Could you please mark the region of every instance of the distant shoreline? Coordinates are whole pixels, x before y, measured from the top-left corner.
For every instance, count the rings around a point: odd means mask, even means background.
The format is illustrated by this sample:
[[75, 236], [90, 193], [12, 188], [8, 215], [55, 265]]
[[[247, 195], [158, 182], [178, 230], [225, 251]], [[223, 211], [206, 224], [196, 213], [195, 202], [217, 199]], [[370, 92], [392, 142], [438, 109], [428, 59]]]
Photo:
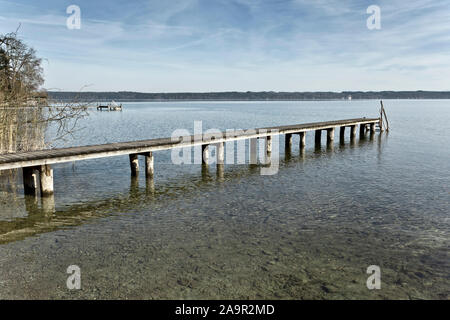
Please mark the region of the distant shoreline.
[[[290, 100], [286, 99], [282, 100], [281, 99], [261, 100], [254, 99], [254, 100], [227, 99], [195, 99], [197, 100], [191, 99], [113, 99], [114, 101], [119, 102], [308, 102], [335, 101], [361, 101], [398, 100], [450, 100], [450, 98], [414, 98], [382, 99], [369, 99], [354, 99], [350, 100], [340, 99], [302, 99]], [[107, 102], [112, 101], [107, 99], [100, 99], [98, 100], [80, 100], [75, 102], [81, 102], [85, 103], [92, 102]], [[61, 99], [57, 101], [65, 102], [74, 101], [69, 99]]]
[[260, 92], [207, 92], [199, 93], [191, 92], [169, 93], [148, 93], [123, 91], [117, 92], [95, 92], [49, 91], [48, 95], [50, 99], [62, 101], [109, 101], [113, 100], [120, 101], [166, 102], [187, 101], [260, 101], [328, 101], [371, 100], [408, 99], [412, 100], [427, 99], [450, 99], [450, 91], [385, 91], [375, 92], [371, 91], [367, 92], [355, 91], [333, 92], [274, 92], [270, 91]]

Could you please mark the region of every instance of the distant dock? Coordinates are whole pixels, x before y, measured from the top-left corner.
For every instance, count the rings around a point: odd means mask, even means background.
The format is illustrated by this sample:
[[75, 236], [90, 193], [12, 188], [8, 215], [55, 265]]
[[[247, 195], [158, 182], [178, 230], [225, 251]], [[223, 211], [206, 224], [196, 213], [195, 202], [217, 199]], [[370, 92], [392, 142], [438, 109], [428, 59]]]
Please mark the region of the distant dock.
[[97, 110], [100, 111], [106, 110], [107, 111], [122, 111], [122, 104], [117, 104], [113, 101], [112, 103], [106, 104], [97, 104]]
[[272, 137], [276, 135], [285, 135], [285, 147], [289, 149], [292, 145], [292, 136], [297, 133], [300, 137], [299, 147], [304, 149], [306, 132], [314, 130], [315, 138], [315, 144], [320, 146], [322, 131], [326, 131], [328, 144], [334, 141], [336, 127], [340, 129], [340, 138], [343, 139], [346, 128], [350, 128], [350, 139], [355, 139], [358, 126], [360, 133], [360, 138], [364, 137], [367, 130], [374, 134], [376, 125], [381, 126], [381, 118], [357, 118], [351, 119], [280, 126], [261, 128], [249, 130], [230, 131], [212, 134], [192, 135], [176, 139], [170, 138], [161, 138], [137, 141], [54, 149], [15, 153], [0, 155], [0, 170], [5, 170], [22, 168], [25, 194], [36, 194], [39, 182], [42, 197], [54, 194], [52, 164], [124, 155], [129, 155], [131, 174], [136, 177], [139, 172], [138, 156], [145, 156], [145, 171], [147, 179], [152, 179], [154, 172], [154, 151], [192, 147], [202, 145], [202, 160], [205, 165], [208, 159], [210, 145], [216, 145], [217, 166], [223, 166], [224, 156], [224, 146], [226, 142], [248, 139], [255, 148], [257, 139], [265, 139], [265, 154], [270, 154], [272, 150]]

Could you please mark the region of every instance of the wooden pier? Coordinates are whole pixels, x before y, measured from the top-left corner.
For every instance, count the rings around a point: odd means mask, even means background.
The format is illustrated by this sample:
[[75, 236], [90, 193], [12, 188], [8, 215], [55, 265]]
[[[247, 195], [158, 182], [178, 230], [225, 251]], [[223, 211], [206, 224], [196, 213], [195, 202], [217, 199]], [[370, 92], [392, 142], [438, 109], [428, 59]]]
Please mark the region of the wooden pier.
[[[327, 145], [334, 142], [335, 128], [339, 127], [341, 142], [345, 133], [345, 128], [350, 128], [350, 139], [354, 141], [358, 125], [360, 132], [360, 138], [364, 137], [368, 126], [371, 134], [375, 134], [375, 124], [380, 125], [380, 118], [359, 118], [353, 119], [269, 127], [246, 130], [227, 131], [219, 133], [195, 135], [173, 138], [161, 138], [146, 140], [95, 145], [24, 152], [0, 155], [0, 170], [5, 170], [22, 168], [25, 194], [36, 194], [38, 181], [40, 185], [41, 196], [48, 196], [53, 194], [53, 171], [50, 164], [70, 162], [82, 160], [124, 155], [129, 155], [131, 174], [136, 177], [139, 172], [138, 155], [145, 156], [145, 171], [147, 179], [153, 178], [154, 169], [153, 152], [155, 151], [198, 146], [202, 146], [203, 163], [208, 163], [209, 145], [216, 145], [217, 166], [222, 166], [224, 162], [224, 143], [237, 140], [250, 139], [252, 145], [256, 150], [256, 139], [265, 139], [266, 145], [266, 153], [270, 154], [272, 150], [272, 136], [279, 135], [285, 135], [285, 148], [290, 149], [292, 145], [292, 136], [297, 133], [300, 137], [299, 147], [304, 149], [306, 132], [315, 131], [315, 142], [316, 146], [321, 144], [321, 137], [322, 131], [327, 131]], [[250, 159], [251, 164], [257, 159]]]

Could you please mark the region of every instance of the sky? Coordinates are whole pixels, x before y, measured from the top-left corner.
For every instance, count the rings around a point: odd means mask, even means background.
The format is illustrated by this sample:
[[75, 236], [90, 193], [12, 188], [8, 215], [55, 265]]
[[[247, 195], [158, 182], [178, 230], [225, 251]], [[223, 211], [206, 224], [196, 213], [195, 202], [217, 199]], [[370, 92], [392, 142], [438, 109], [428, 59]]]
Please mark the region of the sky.
[[[44, 87], [49, 90], [80, 91], [200, 92], [221, 91], [338, 91], [357, 90], [368, 91], [391, 90], [450, 90], [450, 0], [193, 0], [88, 0], [0, 0], [0, 34], [15, 31], [20, 24], [19, 37], [38, 51], [38, 56], [43, 58], [45, 81]], [[70, 29], [66, 23], [72, 12], [65, 12], [71, 4], [80, 7], [80, 28]], [[380, 7], [380, 29], [369, 28], [367, 24], [373, 14], [366, 11], [371, 4]]]

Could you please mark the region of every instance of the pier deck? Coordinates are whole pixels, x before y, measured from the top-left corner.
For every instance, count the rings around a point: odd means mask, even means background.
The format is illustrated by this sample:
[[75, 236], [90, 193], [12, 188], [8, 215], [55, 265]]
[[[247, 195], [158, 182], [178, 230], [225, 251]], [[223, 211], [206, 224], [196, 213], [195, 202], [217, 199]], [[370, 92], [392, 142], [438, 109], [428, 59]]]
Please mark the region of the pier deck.
[[123, 155], [129, 155], [132, 174], [136, 174], [139, 169], [137, 159], [138, 154], [146, 156], [146, 172], [149, 177], [153, 177], [153, 151], [197, 146], [202, 144], [203, 152], [208, 151], [207, 146], [220, 144], [222, 147], [217, 155], [223, 160], [223, 143], [236, 140], [265, 138], [267, 151], [270, 152], [271, 137], [275, 135], [286, 135], [286, 146], [290, 146], [292, 142], [292, 134], [300, 134], [300, 148], [305, 146], [305, 132], [310, 131], [315, 131], [315, 142], [320, 144], [322, 130], [327, 130], [327, 142], [334, 141], [334, 129], [340, 127], [341, 139], [346, 127], [350, 127], [350, 137], [354, 138], [356, 134], [356, 127], [360, 126], [360, 136], [364, 136], [366, 128], [369, 124], [372, 134], [375, 130], [375, 125], [380, 123], [380, 118], [358, 118], [351, 119], [269, 127], [261, 128], [220, 132], [212, 134], [206, 134], [169, 138], [164, 138], [136, 141], [53, 149], [7, 154], [0, 155], [0, 170], [23, 168], [25, 192], [35, 192], [37, 181], [36, 171], [40, 172], [41, 195], [53, 194], [53, 173], [50, 166], [52, 164]]

